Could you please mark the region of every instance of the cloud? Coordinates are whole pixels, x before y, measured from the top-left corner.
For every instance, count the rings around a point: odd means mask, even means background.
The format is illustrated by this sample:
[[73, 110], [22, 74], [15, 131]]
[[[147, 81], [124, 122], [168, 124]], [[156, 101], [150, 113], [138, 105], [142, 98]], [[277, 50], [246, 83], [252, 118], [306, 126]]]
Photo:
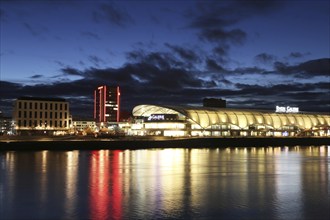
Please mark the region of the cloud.
[[42, 75], [36, 74], [38, 75], [34, 75], [29, 78], [33, 79], [38, 79], [44, 77]]
[[[330, 95], [330, 82], [320, 82], [316, 83], [295, 83], [276, 85], [264, 86], [256, 85], [236, 84], [237, 88], [239, 89], [239, 93], [243, 99], [248, 100], [254, 97], [254, 102], [251, 102], [251, 105], [262, 107], [267, 109], [279, 104], [284, 105], [298, 106], [301, 110], [306, 111], [310, 111], [314, 112], [321, 111], [330, 111], [330, 101], [329, 103]], [[265, 104], [261, 106], [256, 100]], [[239, 102], [236, 106], [242, 106]], [[312, 102], [315, 105], [311, 105]]]
[[294, 94], [291, 92], [298, 93], [296, 92], [313, 91], [322, 90], [327, 91], [325, 90], [330, 90], [330, 82], [319, 82], [317, 83], [298, 83], [282, 84], [268, 85], [270, 86], [251, 85], [238, 83], [237, 82], [236, 87], [250, 94], [256, 94], [261, 93], [264, 95], [271, 95], [278, 94], [273, 92], [275, 91], [280, 91], [281, 94]]
[[[100, 56], [90, 55], [85, 59], [79, 58], [81, 66], [69, 66], [59, 61], [55, 61], [60, 72], [55, 82], [40, 83], [26, 86], [2, 81], [0, 90], [4, 100], [14, 99], [24, 94], [34, 96], [60, 96], [69, 100], [74, 114], [83, 114], [92, 115], [93, 90], [99, 85], [120, 86], [122, 90], [122, 107], [128, 110], [135, 105], [144, 103], [167, 104], [201, 104], [201, 100], [205, 97], [220, 97], [228, 100], [229, 106], [242, 107], [269, 107], [278, 102], [285, 102], [298, 104], [307, 109], [313, 101], [315, 109], [323, 109], [330, 106], [324, 101], [329, 99], [329, 82], [318, 82], [315, 76], [319, 76], [323, 79], [329, 79], [329, 59], [312, 60], [305, 62], [292, 64], [278, 61], [274, 55], [267, 53], [258, 54], [254, 59], [262, 64], [274, 64], [274, 70], [266, 70], [258, 66], [237, 67], [228, 65], [233, 61], [228, 57], [231, 47], [243, 44], [248, 40], [248, 33], [243, 29], [239, 28], [240, 23], [253, 16], [266, 16], [279, 8], [283, 1], [261, 1], [230, 0], [226, 1], [199, 1], [187, 18], [186, 27], [195, 32], [196, 36], [200, 41], [196, 44], [205, 46], [205, 51], [196, 46], [190, 46], [186, 44], [178, 45], [171, 43], [166, 43], [162, 45], [163, 50], [158, 50], [153, 41], [145, 43], [140, 42], [132, 48], [137, 49], [126, 54], [126, 63], [118, 67], [104, 67], [106, 63]], [[114, 3], [102, 3], [93, 14], [94, 21], [105, 23], [120, 27], [125, 27], [134, 23], [132, 17], [122, 8], [117, 7]], [[24, 22], [24, 26], [33, 36], [39, 36], [47, 30], [35, 24]], [[85, 28], [86, 31], [79, 30], [79, 35], [91, 40], [99, 40], [101, 36]], [[287, 57], [294, 59], [302, 58], [309, 54], [300, 52], [292, 52]], [[42, 75], [35, 75], [30, 78], [40, 81]], [[1, 9], [0, 16], [4, 18], [4, 13]], [[280, 85], [278, 79], [286, 82]], [[205, 53], [208, 48], [212, 52]], [[306, 83], [307, 80], [314, 83]]]
[[270, 54], [264, 53], [263, 53], [256, 55], [255, 58], [256, 61], [261, 63], [264, 64], [268, 64], [272, 63], [277, 59], [276, 56]]
[[299, 65], [291, 65], [284, 63], [280, 62], [276, 62], [274, 63], [274, 67], [277, 72], [281, 74], [290, 74], [295, 76], [299, 78], [311, 78], [317, 76], [325, 76], [329, 77], [330, 75], [330, 58], [324, 58], [322, 59], [312, 60], [298, 64]]
[[70, 67], [65, 67], [67, 68], [62, 68], [61, 71], [62, 72], [66, 75], [81, 76], [84, 74], [80, 71], [74, 68]]
[[[153, 52], [147, 52], [143, 50], [136, 50], [130, 52], [126, 54], [127, 59], [132, 62], [138, 62], [145, 63], [156, 66], [157, 67], [161, 69], [180, 68], [192, 68], [192, 66], [191, 62], [187, 62], [187, 60], [182, 60], [181, 58], [183, 57], [177, 57], [178, 53], [175, 54], [167, 52], [159, 52], [161, 51]], [[196, 57], [184, 57], [187, 59], [194, 59], [198, 60], [199, 59], [196, 55]], [[183, 54], [179, 54], [179, 56], [184, 56]]]
[[259, 74], [261, 75], [266, 74], [271, 72], [267, 71], [264, 69], [254, 66], [252, 67], [244, 67], [236, 68], [233, 70], [229, 72], [232, 74], [237, 74], [241, 75], [248, 74]]
[[[185, 104], [202, 105], [202, 98], [209, 97], [222, 98], [228, 100], [228, 107], [241, 108], [262, 108], [271, 109], [278, 104], [297, 106], [306, 111], [329, 111], [330, 107], [330, 82], [304, 82], [294, 77], [303, 70], [309, 73], [322, 71], [322, 63], [326, 63], [324, 71], [328, 71], [326, 65], [330, 59], [313, 60], [292, 66], [286, 64], [282, 74], [287, 71], [292, 79], [290, 83], [278, 84], [274, 81], [270, 84], [262, 84], [255, 80], [259, 77], [265, 77], [266, 71], [257, 67], [247, 67], [228, 70], [212, 58], [205, 58], [205, 68], [200, 69], [193, 67], [188, 68], [177, 59], [181, 55], [173, 50], [183, 48], [171, 45], [172, 53], [158, 52], [133, 51], [127, 55], [133, 57], [125, 64], [117, 68], [90, 68], [83, 70], [79, 70], [73, 67], [67, 67], [60, 69], [63, 76], [81, 76], [74, 80], [58, 81], [46, 84], [37, 84], [25, 86], [17, 83], [1, 82], [0, 93], [3, 94], [2, 108], [7, 110], [11, 108], [13, 100], [23, 95], [31, 96], [58, 97], [66, 98], [70, 103], [70, 108], [74, 117], [81, 115], [92, 116], [93, 106], [93, 91], [100, 85], [121, 86], [122, 109], [130, 112], [135, 105], [142, 104], [180, 105]], [[250, 83], [237, 83], [229, 77], [252, 77]], [[278, 74], [276, 70], [272, 74]]]
[[22, 87], [22, 85], [18, 83], [7, 82], [5, 81], [0, 81], [1, 94], [10, 94], [15, 91], [18, 90], [20, 90]]
[[214, 50], [212, 50], [215, 55], [218, 56], [222, 57], [227, 55], [227, 52], [229, 48], [228, 45], [220, 45], [222, 46], [217, 46], [212, 49]]
[[244, 44], [247, 38], [247, 33], [243, 30], [235, 26], [240, 22], [250, 17], [255, 16], [266, 15], [278, 9], [283, 4], [279, 1], [272, 0], [266, 1], [258, 1], [231, 0], [227, 1], [219, 1], [197, 2], [196, 7], [186, 13], [186, 16], [190, 21], [186, 27], [197, 30], [197, 35], [201, 41], [213, 43], [223, 49], [219, 51], [222, 55], [226, 55], [232, 45], [240, 45]]
[[192, 50], [187, 48], [184, 48], [179, 46], [173, 45], [166, 43], [165, 42], [165, 46], [169, 48], [174, 52], [178, 54], [180, 58], [181, 58], [185, 61], [190, 62], [200, 62], [200, 60], [196, 53]]
[[211, 59], [207, 59], [206, 62], [206, 68], [211, 71], [218, 72], [224, 72], [225, 70], [222, 66], [218, 64], [215, 60]]
[[216, 43], [220, 43], [220, 44], [228, 42], [230, 43], [237, 44], [243, 44], [246, 39], [247, 34], [243, 31], [239, 29], [233, 29], [229, 31], [224, 30], [219, 28], [215, 28], [213, 29], [205, 29], [200, 32], [199, 37], [202, 41], [203, 40]]
[[7, 116], [11, 116], [12, 109], [13, 107], [13, 103], [16, 98], [22, 95], [21, 90], [23, 86], [22, 85], [18, 83], [14, 83], [0, 80], [0, 92], [1, 96], [0, 103], [0, 111], [1, 111]]
[[305, 56], [310, 54], [311, 53], [307, 53], [295, 52], [291, 52], [289, 55], [290, 58], [301, 58]]
[[57, 60], [53, 61], [58, 65], [62, 67], [64, 67], [66, 65], [62, 62]]
[[99, 67], [100, 64], [104, 64], [105, 63], [104, 60], [99, 57], [94, 55], [90, 55], [89, 57], [88, 55], [88, 60], [95, 66]]
[[172, 90], [179, 90], [185, 87], [199, 87], [203, 86], [201, 80], [196, 78], [194, 75], [183, 69], [178, 68], [170, 67], [170, 64], [162, 64], [160, 67], [157, 60], [154, 64], [145, 62], [139, 62], [132, 64], [127, 64], [120, 68], [116, 69], [111, 68], [105, 69], [97, 69], [95, 68], [87, 70], [85, 74], [92, 80], [107, 83], [126, 86], [131, 87], [137, 87], [141, 86], [150, 88], [155, 89], [159, 89], [170, 92]]
[[216, 15], [212, 14], [208, 16], [208, 15], [201, 14], [198, 18], [193, 20], [189, 26], [193, 28], [203, 29], [206, 28], [213, 28], [218, 26], [223, 27], [231, 26], [232, 25], [237, 23], [237, 19], [229, 19], [221, 18]]
[[132, 18], [131, 17], [128, 13], [121, 9], [120, 9], [113, 4], [106, 4], [104, 3], [99, 6], [98, 11], [94, 11], [93, 16], [93, 20], [98, 23], [100, 22], [107, 21], [117, 26], [124, 27], [130, 24], [134, 23]]

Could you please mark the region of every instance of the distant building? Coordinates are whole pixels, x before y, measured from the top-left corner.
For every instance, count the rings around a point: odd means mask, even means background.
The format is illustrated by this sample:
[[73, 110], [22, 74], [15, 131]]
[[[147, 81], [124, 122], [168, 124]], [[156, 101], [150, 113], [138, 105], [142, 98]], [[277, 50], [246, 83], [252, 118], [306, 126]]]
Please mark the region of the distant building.
[[3, 115], [1, 111], [0, 112], [0, 135], [4, 135], [11, 134], [12, 129], [10, 128], [12, 128], [11, 123], [12, 125], [12, 119], [11, 117], [7, 117]]
[[82, 131], [87, 129], [91, 129], [91, 130], [95, 129], [96, 124], [94, 120], [90, 119], [80, 119], [82, 118], [73, 120], [73, 128], [77, 131]]
[[13, 118], [15, 125], [15, 129], [19, 134], [26, 133], [32, 134], [36, 133], [45, 134], [57, 134], [66, 132], [69, 130], [71, 123], [71, 118], [69, 110], [69, 103], [65, 99], [55, 98], [49, 98], [27, 97], [21, 97], [15, 101], [14, 106], [13, 114]]
[[214, 98], [204, 98], [203, 101], [203, 107], [209, 107], [222, 108], [226, 108], [226, 100]]
[[119, 86], [115, 87], [103, 86], [99, 86], [94, 92], [94, 120], [97, 122], [119, 122], [120, 118], [120, 91]]

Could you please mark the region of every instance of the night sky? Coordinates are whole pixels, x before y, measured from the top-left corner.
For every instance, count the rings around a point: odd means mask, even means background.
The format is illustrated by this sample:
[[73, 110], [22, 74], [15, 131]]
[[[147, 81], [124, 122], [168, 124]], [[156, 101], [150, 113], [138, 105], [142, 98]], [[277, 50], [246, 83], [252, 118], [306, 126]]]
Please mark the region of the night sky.
[[209, 97], [226, 99], [228, 108], [273, 109], [278, 105], [299, 107], [301, 111], [330, 112], [330, 4], [328, 0], [265, 0], [187, 1], [162, 0], [150, 1], [34, 0], [28, 1], [0, 0], [0, 79], [1, 111], [10, 116], [15, 99], [22, 96], [59, 97], [67, 99], [73, 116], [93, 116], [93, 92], [99, 85], [120, 86], [122, 108], [129, 112], [137, 104], [202, 105], [202, 98]]

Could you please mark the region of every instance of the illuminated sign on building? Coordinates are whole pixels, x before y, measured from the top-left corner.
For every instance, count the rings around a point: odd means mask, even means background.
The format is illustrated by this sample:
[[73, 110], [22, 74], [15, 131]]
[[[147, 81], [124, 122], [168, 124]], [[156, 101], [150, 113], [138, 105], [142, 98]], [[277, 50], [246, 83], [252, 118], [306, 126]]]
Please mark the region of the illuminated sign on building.
[[152, 114], [148, 117], [146, 117], [146, 120], [149, 121], [177, 121], [178, 119], [178, 115], [176, 114]]
[[165, 120], [165, 116], [160, 114], [152, 114], [154, 115], [150, 115], [147, 120], [149, 121], [158, 120]]
[[276, 111], [274, 112], [279, 113], [299, 113], [299, 109], [298, 107], [294, 107], [286, 106], [287, 107], [283, 106], [276, 106]]

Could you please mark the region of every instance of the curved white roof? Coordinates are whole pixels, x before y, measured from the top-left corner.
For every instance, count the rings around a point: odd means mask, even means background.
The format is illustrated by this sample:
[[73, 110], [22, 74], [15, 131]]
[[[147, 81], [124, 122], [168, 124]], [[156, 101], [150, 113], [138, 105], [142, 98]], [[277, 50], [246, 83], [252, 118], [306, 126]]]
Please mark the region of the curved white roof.
[[320, 127], [330, 127], [330, 115], [314, 113], [307, 114], [303, 113], [276, 113], [264, 111], [221, 108], [193, 107], [171, 106], [149, 105], [139, 105], [133, 108], [133, 116], [142, 116], [147, 117], [153, 114], [177, 114], [185, 116], [189, 120], [201, 126], [201, 128], [208, 128], [212, 125], [230, 124], [236, 126], [241, 129], [245, 129], [252, 125], [263, 125], [271, 129], [279, 129], [288, 126], [296, 126], [300, 129], [310, 129]]

